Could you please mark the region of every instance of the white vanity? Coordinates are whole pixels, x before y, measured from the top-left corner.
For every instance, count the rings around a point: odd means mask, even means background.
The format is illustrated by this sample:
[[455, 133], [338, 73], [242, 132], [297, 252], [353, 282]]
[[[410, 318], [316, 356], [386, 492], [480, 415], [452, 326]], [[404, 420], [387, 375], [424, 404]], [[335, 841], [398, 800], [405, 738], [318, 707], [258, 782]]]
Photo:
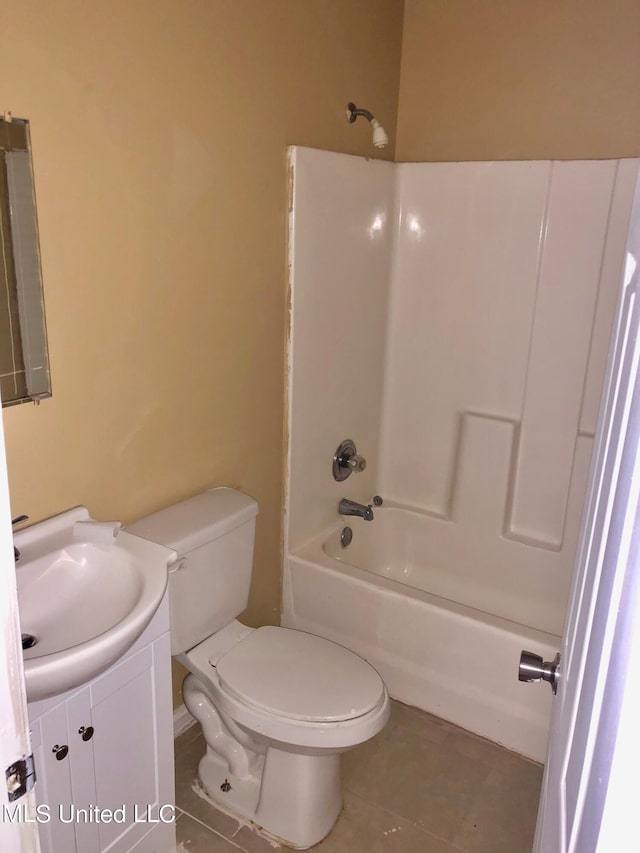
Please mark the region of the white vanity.
[[[38, 822], [42, 853], [96, 853], [100, 851], [148, 853], [163, 853], [175, 849], [173, 739], [168, 602], [165, 594], [162, 604], [144, 633], [125, 656], [85, 686], [28, 706], [37, 779], [36, 786], [37, 803], [44, 808]], [[114, 814], [110, 821], [108, 810]]]
[[[37, 658], [38, 644], [25, 652], [25, 668], [36, 779], [37, 820], [42, 853], [126, 853], [167, 853], [175, 850], [173, 732], [168, 601], [165, 575], [175, 553], [121, 531], [112, 544], [98, 544], [98, 554], [71, 533], [76, 520], [64, 514], [46, 522], [44, 539], [33, 526], [14, 538], [21, 553], [17, 568], [22, 630], [41, 638], [42, 657]], [[66, 607], [76, 588], [82, 590], [84, 572], [102, 572], [91, 584], [99, 583], [100, 597], [83, 607], [82, 597], [64, 617], [75, 624], [68, 629], [72, 634], [81, 623], [86, 637], [72, 647], [65, 641], [54, 649], [47, 647], [48, 640], [68, 630], [57, 621], [49, 624], [47, 616]], [[137, 639], [122, 652], [121, 637], [129, 619], [139, 619], [141, 606], [147, 615], [138, 623]], [[133, 576], [135, 592], [126, 605], [114, 571]], [[75, 686], [51, 695], [50, 679], [72, 679]], [[149, 558], [156, 565], [148, 579], [136, 578], [137, 560], [149, 567]], [[58, 580], [47, 606], [37, 588], [46, 589], [52, 575]], [[105, 629], [104, 616], [110, 609], [119, 614], [117, 622]], [[117, 559], [127, 562], [122, 550], [135, 557], [126, 568], [117, 569]], [[79, 683], [78, 671], [94, 673]], [[43, 684], [48, 698], [38, 698]], [[112, 595], [119, 596], [114, 610]]]

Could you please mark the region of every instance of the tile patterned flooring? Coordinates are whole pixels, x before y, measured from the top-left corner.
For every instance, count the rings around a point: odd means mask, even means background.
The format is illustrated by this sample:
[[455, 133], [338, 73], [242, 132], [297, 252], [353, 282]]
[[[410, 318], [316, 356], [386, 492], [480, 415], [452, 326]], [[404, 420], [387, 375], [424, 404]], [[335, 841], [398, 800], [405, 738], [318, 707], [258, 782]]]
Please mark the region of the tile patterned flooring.
[[[344, 809], [330, 835], [312, 850], [321, 853], [531, 853], [543, 767], [415, 708], [393, 702], [390, 722], [376, 738], [342, 755]], [[274, 845], [211, 806], [192, 790], [199, 758], [204, 752], [204, 743], [199, 726], [193, 726], [176, 740], [176, 788], [178, 849], [189, 853], [273, 853]]]

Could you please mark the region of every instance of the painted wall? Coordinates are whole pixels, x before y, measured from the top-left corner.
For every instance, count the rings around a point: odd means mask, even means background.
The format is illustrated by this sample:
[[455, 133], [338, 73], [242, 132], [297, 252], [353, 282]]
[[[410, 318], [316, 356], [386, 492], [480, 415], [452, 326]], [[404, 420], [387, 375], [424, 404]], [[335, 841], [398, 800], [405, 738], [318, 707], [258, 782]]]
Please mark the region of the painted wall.
[[[439, 576], [435, 594], [551, 634], [561, 634], [581, 514], [614, 310], [623, 268], [625, 242], [639, 161], [386, 164], [299, 148], [295, 153], [290, 400], [291, 411], [288, 521], [290, 553], [338, 521], [337, 504], [341, 496], [364, 502], [381, 493], [387, 505], [401, 505], [422, 514], [419, 537], [404, 544], [408, 553], [429, 554], [428, 573]], [[343, 438], [353, 437], [370, 466], [341, 484], [333, 482], [330, 461], [336, 445]], [[385, 221], [385, 227], [374, 232], [373, 223]]]
[[491, 3], [480, 0], [406, 0], [398, 129], [397, 159], [403, 161], [434, 161], [524, 159], [578, 159], [634, 157], [640, 155], [640, 53], [640, 4], [635, 0], [539, 0], [533, 3], [511, 0]]
[[[279, 0], [98, 2], [5, 0], [2, 10], [3, 28], [11, 34], [0, 53], [0, 105], [31, 122], [53, 389], [53, 399], [4, 411], [12, 513], [28, 513], [34, 521], [82, 502], [97, 518], [130, 520], [218, 483], [244, 489], [260, 502], [253, 589], [246, 619], [251, 624], [278, 623], [280, 603], [280, 541], [283, 453], [283, 390], [286, 276], [286, 147], [292, 142], [378, 157], [365, 121], [349, 126], [343, 112], [349, 99], [373, 109], [393, 137], [399, 82], [402, 5], [394, 0], [323, 0], [319, 3]], [[381, 155], [393, 157], [393, 143]]]

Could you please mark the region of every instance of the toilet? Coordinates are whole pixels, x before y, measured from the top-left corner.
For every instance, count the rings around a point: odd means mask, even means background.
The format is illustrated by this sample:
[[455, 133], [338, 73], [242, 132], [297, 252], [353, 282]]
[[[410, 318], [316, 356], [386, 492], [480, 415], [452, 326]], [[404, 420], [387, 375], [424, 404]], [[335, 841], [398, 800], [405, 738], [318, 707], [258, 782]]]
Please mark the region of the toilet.
[[185, 706], [201, 724], [207, 746], [198, 768], [199, 783], [205, 795], [224, 812], [251, 823], [275, 840], [296, 849], [306, 849], [321, 841], [333, 827], [342, 807], [339, 754], [377, 735], [389, 718], [389, 699], [384, 683], [375, 669], [354, 653], [326, 639], [300, 631], [270, 626], [251, 629], [235, 619], [247, 606], [252, 567], [257, 504], [251, 497], [230, 488], [216, 488], [154, 513], [125, 528], [131, 533], [176, 550], [178, 559], [168, 574], [172, 654], [190, 671], [182, 687]]

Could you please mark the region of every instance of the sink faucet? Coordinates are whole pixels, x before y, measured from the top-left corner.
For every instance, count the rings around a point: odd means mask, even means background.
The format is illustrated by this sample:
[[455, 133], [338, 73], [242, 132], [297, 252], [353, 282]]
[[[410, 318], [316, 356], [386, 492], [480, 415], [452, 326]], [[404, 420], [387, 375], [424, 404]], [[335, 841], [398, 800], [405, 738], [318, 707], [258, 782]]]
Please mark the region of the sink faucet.
[[[29, 518], [27, 515], [20, 515], [12, 520], [12, 527], [25, 521]], [[16, 563], [20, 558], [20, 552], [18, 548], [14, 545], [14, 558]]]
[[339, 504], [338, 510], [341, 515], [348, 516], [355, 516], [363, 518], [366, 521], [372, 521], [374, 517], [372, 506], [358, 503], [349, 499], [344, 499], [343, 497]]

